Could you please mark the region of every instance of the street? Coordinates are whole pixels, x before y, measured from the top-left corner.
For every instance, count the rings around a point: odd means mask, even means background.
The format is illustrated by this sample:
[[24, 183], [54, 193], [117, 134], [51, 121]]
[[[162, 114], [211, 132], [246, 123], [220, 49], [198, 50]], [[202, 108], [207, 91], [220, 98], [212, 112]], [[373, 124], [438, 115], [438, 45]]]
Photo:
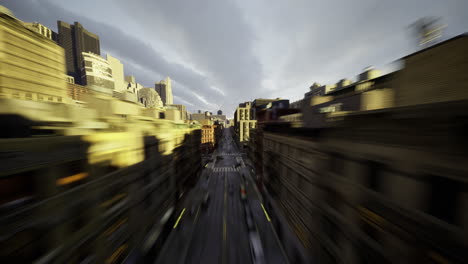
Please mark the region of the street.
[[[208, 163], [202, 173], [199, 181], [187, 196], [182, 205], [176, 212], [177, 220], [155, 263], [288, 263], [271, 225], [268, 214], [262, 207], [261, 201], [254, 184], [244, 163], [242, 156], [232, 138], [231, 129], [224, 129], [223, 134], [217, 148], [213, 154], [213, 162]], [[241, 186], [243, 186], [246, 193], [246, 200], [241, 199]], [[207, 203], [203, 202], [205, 190], [210, 194]], [[243, 173], [246, 177], [242, 178]]]

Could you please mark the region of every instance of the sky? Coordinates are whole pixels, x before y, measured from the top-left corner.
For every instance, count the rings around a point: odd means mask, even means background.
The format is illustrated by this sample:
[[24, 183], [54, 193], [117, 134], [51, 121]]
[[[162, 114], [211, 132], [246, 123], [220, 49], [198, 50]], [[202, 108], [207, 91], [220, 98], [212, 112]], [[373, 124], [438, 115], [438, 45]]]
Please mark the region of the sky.
[[390, 1], [374, 0], [329, 0], [325, 1], [303, 0], [141, 0], [74, 0], [0, 0], [0, 4], [6, 6], [20, 19], [26, 22], [38, 21], [56, 32], [58, 19], [70, 23], [78, 20], [86, 29], [100, 36], [101, 55], [109, 54], [120, 59], [124, 65], [125, 75], [134, 75], [138, 82], [148, 87], [154, 87], [154, 83], [168, 76], [173, 80], [174, 103], [186, 105], [188, 110], [194, 112], [198, 110], [215, 112], [220, 109], [230, 118], [239, 103], [259, 98], [284, 98], [293, 101], [301, 99], [312, 83], [333, 84], [344, 78], [353, 79], [367, 66], [373, 66], [384, 71], [391, 71], [396, 60], [419, 49], [409, 25], [424, 16], [439, 16], [447, 26], [443, 38], [449, 38], [468, 31], [468, 0], [394, 0]]

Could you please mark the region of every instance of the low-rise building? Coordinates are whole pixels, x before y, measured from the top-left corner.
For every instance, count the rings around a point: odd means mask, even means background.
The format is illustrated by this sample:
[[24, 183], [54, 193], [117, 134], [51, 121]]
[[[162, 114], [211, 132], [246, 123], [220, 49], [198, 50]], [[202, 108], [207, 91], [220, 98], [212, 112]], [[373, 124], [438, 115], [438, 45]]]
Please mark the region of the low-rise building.
[[215, 144], [215, 127], [212, 125], [202, 125], [201, 142], [201, 152], [204, 153], [210, 153], [214, 150]]
[[180, 113], [180, 120], [184, 120], [183, 121], [187, 120], [187, 113], [186, 106], [181, 104], [169, 104], [168, 106], [174, 107], [178, 109]]
[[159, 95], [154, 89], [150, 88], [141, 88], [138, 92], [138, 101], [146, 107], [149, 108], [161, 108], [163, 107], [163, 103]]
[[173, 107], [165, 107], [165, 119], [173, 121], [179, 123], [177, 122], [182, 122], [184, 121], [180, 119], [181, 117], [180, 111], [177, 108]]
[[252, 102], [246, 102], [240, 104], [236, 109], [234, 116], [234, 129], [236, 134], [237, 140], [241, 143], [248, 141], [249, 137], [249, 130], [256, 127], [256, 120], [254, 120], [255, 112], [254, 108], [252, 106]]

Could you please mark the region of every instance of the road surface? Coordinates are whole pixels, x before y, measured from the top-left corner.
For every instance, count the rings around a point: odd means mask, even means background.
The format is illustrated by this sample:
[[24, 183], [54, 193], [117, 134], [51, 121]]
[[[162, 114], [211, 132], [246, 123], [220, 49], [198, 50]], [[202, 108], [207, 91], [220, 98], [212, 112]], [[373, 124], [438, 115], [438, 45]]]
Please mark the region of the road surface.
[[[217, 148], [213, 154], [213, 162], [209, 163], [203, 170], [200, 180], [176, 212], [176, 222], [155, 263], [247, 263], [287, 263], [284, 252], [270, 223], [268, 213], [263, 209], [260, 197], [246, 167], [242, 156], [233, 140], [230, 129], [224, 129], [223, 134]], [[241, 198], [241, 185], [245, 187], [247, 197], [244, 202]], [[209, 196], [208, 202], [204, 205], [203, 198], [207, 189]]]

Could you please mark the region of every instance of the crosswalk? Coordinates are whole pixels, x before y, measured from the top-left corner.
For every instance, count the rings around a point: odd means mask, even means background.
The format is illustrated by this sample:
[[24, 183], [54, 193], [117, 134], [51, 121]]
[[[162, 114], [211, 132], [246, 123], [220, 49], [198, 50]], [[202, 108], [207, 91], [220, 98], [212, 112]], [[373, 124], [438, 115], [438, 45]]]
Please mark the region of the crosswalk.
[[241, 153], [231, 153], [221, 152], [223, 153], [219, 153], [218, 155], [225, 156], [241, 156]]
[[235, 172], [239, 171], [239, 168], [227, 167], [215, 167], [214, 169], [213, 167], [213, 172]]

